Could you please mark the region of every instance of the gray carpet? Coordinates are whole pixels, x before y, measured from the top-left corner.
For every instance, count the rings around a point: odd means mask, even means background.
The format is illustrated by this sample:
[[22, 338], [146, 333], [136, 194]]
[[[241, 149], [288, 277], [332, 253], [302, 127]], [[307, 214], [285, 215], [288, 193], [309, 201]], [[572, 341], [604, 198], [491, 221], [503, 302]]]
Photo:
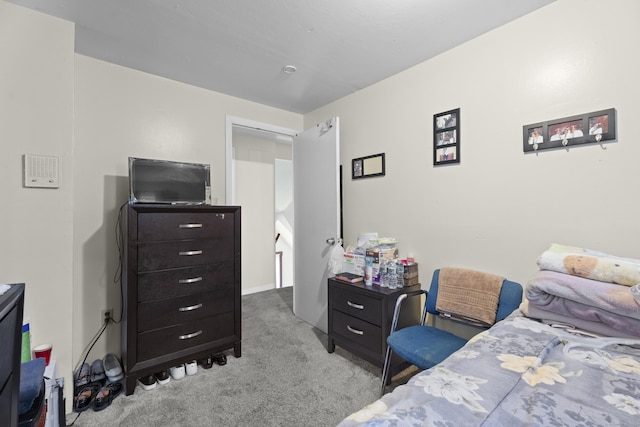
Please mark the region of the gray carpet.
[[[378, 398], [380, 382], [380, 369], [352, 355], [339, 347], [332, 355], [327, 352], [327, 335], [294, 316], [292, 310], [292, 288], [283, 288], [242, 296], [242, 357], [235, 359], [231, 350], [226, 352], [228, 363], [224, 366], [215, 365], [209, 370], [198, 368], [198, 374], [146, 391], [138, 386], [132, 396], [119, 395], [106, 410], [98, 412], [88, 409], [75, 421], [74, 426], [305, 426], [313, 427], [334, 426], [345, 417]], [[77, 414], [67, 414], [67, 424], [73, 422]]]

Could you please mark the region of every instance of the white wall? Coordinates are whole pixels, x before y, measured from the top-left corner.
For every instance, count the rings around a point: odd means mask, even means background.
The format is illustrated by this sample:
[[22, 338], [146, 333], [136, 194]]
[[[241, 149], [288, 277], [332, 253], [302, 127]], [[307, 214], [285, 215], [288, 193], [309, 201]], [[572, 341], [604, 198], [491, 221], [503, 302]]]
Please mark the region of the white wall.
[[[293, 129], [301, 128], [303, 116], [172, 81], [74, 54], [74, 29], [73, 24], [0, 0], [0, 142], [2, 149], [0, 160], [1, 191], [6, 204], [0, 218], [4, 225], [0, 253], [0, 282], [25, 282], [27, 286], [25, 315], [31, 322], [33, 345], [51, 341], [62, 373], [66, 378], [67, 411], [72, 410], [72, 369], [100, 326], [102, 309], [113, 308], [118, 316], [121, 308], [119, 284], [112, 282], [119, 266], [115, 230], [119, 207], [127, 200], [127, 157], [134, 156], [212, 163], [213, 197], [225, 203], [225, 117], [231, 115]], [[60, 156], [62, 186], [57, 190], [23, 189], [21, 157], [24, 153]], [[89, 355], [88, 362], [109, 352], [120, 353], [119, 325], [111, 325]]]
[[275, 288], [274, 240], [275, 234], [275, 153], [276, 145], [275, 141], [234, 132], [233, 139], [233, 145], [235, 149], [235, 175], [236, 181], [235, 192], [235, 200], [237, 204], [242, 206], [242, 260], [243, 293], [250, 293]]
[[275, 210], [276, 234], [281, 234], [276, 244], [276, 251], [281, 252], [281, 262], [282, 266], [281, 277], [282, 287], [293, 286], [293, 235], [294, 213], [293, 186], [293, 175], [292, 144], [278, 144], [280, 154], [275, 163], [275, 181], [276, 185]]
[[[71, 352], [71, 332], [74, 322], [72, 306], [73, 228], [74, 151], [73, 132], [73, 39], [73, 24], [0, 1], [0, 191], [3, 206], [0, 210], [0, 283], [24, 282], [26, 286], [25, 318], [30, 320], [32, 347], [47, 342], [53, 345], [52, 356], [63, 369], [63, 373], [68, 373], [76, 355]], [[60, 189], [24, 188], [22, 184], [22, 154], [33, 154], [59, 157], [60, 173]]]
[[[281, 237], [282, 242], [274, 243], [275, 234], [279, 231], [286, 233], [281, 224], [279, 228], [276, 218], [276, 175], [277, 159], [291, 159], [291, 144], [284, 144], [274, 139], [233, 132], [233, 144], [235, 151], [235, 202], [242, 206], [242, 259], [243, 295], [275, 288], [275, 250], [283, 250], [283, 268], [287, 267], [282, 281], [292, 286], [292, 258], [290, 242], [285, 242], [285, 238]], [[289, 193], [291, 192], [291, 173], [287, 176], [285, 171], [281, 178], [288, 179]]]
[[[219, 204], [225, 204], [225, 123], [226, 114], [298, 129], [303, 118], [299, 115], [161, 78], [76, 54], [75, 117], [76, 152], [74, 160], [77, 186], [74, 195], [75, 218], [74, 243], [76, 250], [74, 274], [74, 308], [84, 321], [76, 327], [74, 338], [74, 354], [78, 354], [99, 325], [100, 317], [97, 313], [103, 308], [116, 307], [116, 315], [121, 312], [119, 285], [112, 281], [118, 262], [114, 231], [119, 207], [127, 200], [127, 160], [129, 156], [209, 163], [212, 167], [212, 198], [218, 198]], [[107, 350], [118, 352], [120, 347], [118, 326], [109, 328], [107, 342], [97, 346], [92, 354], [101, 355]]]
[[[640, 37], [640, 1], [561, 0], [408, 70], [305, 115], [305, 127], [337, 114], [341, 119], [341, 158], [345, 171], [349, 171], [351, 158], [386, 152], [386, 177], [352, 181], [348, 172], [344, 179], [344, 226], [346, 243], [354, 243], [359, 232], [377, 230], [381, 235], [398, 237], [401, 257], [413, 253], [420, 265], [421, 281], [427, 288], [433, 269], [443, 266], [463, 266], [501, 274], [524, 283], [536, 272], [536, 257], [553, 242], [592, 248], [624, 256], [640, 258], [639, 200], [635, 189], [640, 178], [637, 160], [640, 156], [636, 121], [639, 115], [637, 71], [640, 65], [636, 44]], [[590, 112], [613, 107], [617, 108], [618, 142], [524, 155], [522, 149], [522, 125]], [[432, 166], [433, 114], [461, 107], [461, 164], [452, 166]]]

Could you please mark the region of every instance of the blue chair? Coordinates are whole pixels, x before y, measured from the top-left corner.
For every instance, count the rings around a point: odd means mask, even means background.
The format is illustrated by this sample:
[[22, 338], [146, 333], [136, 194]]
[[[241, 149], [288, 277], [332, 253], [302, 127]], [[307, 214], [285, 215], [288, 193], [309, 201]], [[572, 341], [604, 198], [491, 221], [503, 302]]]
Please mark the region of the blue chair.
[[[439, 363], [466, 344], [467, 340], [451, 333], [435, 327], [425, 325], [427, 312], [438, 317], [441, 313], [436, 310], [439, 277], [440, 269], [434, 271], [429, 291], [421, 290], [400, 295], [397, 300], [390, 334], [387, 339], [387, 348], [382, 377], [381, 395], [383, 394], [388, 381], [390, 360], [393, 352], [409, 363], [421, 369], [427, 369]], [[501, 289], [496, 316], [496, 322], [502, 320], [511, 314], [520, 304], [522, 300], [522, 286], [515, 282], [504, 280]], [[407, 327], [396, 331], [397, 323], [402, 303], [407, 297], [415, 297], [426, 293], [425, 303], [420, 324]]]

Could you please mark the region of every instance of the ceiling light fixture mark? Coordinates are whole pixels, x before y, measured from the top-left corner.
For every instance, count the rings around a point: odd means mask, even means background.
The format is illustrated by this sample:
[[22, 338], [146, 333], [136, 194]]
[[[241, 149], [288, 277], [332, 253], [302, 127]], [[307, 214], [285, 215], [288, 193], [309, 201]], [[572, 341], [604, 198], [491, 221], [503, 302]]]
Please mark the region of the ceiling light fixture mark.
[[297, 68], [293, 65], [286, 65], [283, 67], [283, 71], [288, 74], [291, 74], [296, 72]]

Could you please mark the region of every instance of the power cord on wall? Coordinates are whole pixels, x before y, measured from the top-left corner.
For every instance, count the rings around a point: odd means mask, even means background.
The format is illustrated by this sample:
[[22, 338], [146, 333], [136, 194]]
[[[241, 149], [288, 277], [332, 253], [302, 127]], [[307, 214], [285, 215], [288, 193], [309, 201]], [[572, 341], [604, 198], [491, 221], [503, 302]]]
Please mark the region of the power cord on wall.
[[122, 277], [124, 273], [124, 235], [123, 214], [125, 206], [127, 206], [129, 202], [127, 201], [120, 206], [115, 227], [115, 240], [118, 251], [118, 265], [112, 281], [120, 284], [120, 304], [121, 310], [118, 320], [112, 314], [111, 320], [115, 323], [119, 323], [122, 321], [123, 313], [122, 309], [124, 298], [124, 291]]
[[[128, 203], [127, 201], [120, 206], [116, 223], [115, 230], [116, 239], [115, 239], [118, 250], [118, 266], [113, 279], [114, 283], [120, 283], [120, 289], [121, 303], [120, 307], [122, 307], [124, 289], [122, 285], [123, 264], [124, 256], [124, 233], [122, 219], [124, 208]], [[102, 325], [99, 330], [94, 336], [83, 352], [82, 360], [74, 367], [74, 383], [81, 368], [85, 363], [92, 349], [98, 341], [106, 329], [110, 322], [117, 323], [121, 323], [123, 314], [121, 309], [119, 318], [117, 320], [112, 313], [104, 318]], [[75, 419], [69, 424], [66, 426], [73, 426], [81, 414], [81, 412], [79, 412]]]

